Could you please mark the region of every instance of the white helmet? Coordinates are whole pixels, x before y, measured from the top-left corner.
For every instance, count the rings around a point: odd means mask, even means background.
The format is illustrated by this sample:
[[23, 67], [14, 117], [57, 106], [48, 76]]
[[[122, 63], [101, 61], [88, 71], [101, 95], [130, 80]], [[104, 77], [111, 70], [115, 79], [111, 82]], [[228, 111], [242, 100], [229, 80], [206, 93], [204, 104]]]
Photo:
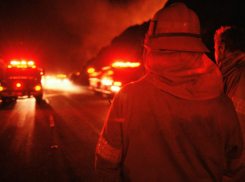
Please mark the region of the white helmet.
[[163, 8], [156, 13], [152, 19], [150, 23], [149, 29], [146, 35], [144, 42], [145, 46], [157, 49], [170, 50], [184, 51], [193, 52], [210, 52], [207, 48], [202, 42], [200, 34], [200, 24], [199, 19], [195, 12], [190, 9], [183, 3], [175, 3], [170, 6]]

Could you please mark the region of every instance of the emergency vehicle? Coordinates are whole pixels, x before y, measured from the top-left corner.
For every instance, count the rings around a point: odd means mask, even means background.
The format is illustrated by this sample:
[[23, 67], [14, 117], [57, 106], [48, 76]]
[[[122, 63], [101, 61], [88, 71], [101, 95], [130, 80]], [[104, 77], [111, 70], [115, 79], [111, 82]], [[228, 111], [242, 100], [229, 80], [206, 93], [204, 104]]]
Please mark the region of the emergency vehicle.
[[141, 78], [144, 74], [144, 68], [140, 62], [125, 62], [117, 61], [112, 64], [112, 65], [104, 67], [100, 70], [95, 72], [94, 68], [90, 68], [87, 70], [89, 75], [89, 89], [94, 91], [96, 93], [100, 93], [105, 97], [110, 97], [114, 96], [116, 92], [118, 92], [121, 88], [123, 86], [128, 83], [135, 81]]
[[35, 97], [37, 102], [41, 101], [42, 100], [43, 92], [42, 84], [41, 83], [42, 75], [44, 75], [44, 70], [40, 68], [37, 68], [33, 61], [11, 61], [9, 65], [5, 68], [2, 71], [2, 75], [0, 81], [0, 96], [2, 100], [2, 102], [6, 102], [8, 100], [15, 100], [20, 96], [26, 96], [30, 97], [33, 96]]

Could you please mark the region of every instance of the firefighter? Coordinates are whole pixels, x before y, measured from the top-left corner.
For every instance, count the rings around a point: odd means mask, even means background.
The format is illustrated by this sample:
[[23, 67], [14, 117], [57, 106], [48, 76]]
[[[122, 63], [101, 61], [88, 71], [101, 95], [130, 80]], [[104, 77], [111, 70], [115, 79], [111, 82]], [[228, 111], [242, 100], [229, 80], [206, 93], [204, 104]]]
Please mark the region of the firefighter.
[[[224, 27], [222, 25], [216, 32], [214, 36], [215, 50], [215, 59], [218, 66], [223, 76], [224, 86], [224, 91], [232, 100], [236, 110], [240, 123], [242, 129], [243, 137], [244, 142], [245, 140], [245, 33], [243, 29], [239, 27], [232, 26], [228, 26]], [[241, 182], [245, 181], [245, 164], [242, 170], [240, 170], [238, 174], [233, 178], [224, 177], [224, 181]], [[244, 156], [244, 165], [245, 163], [245, 158]], [[245, 153], [243, 155], [245, 156]]]
[[241, 157], [243, 148], [243, 143], [240, 125], [232, 101], [222, 91], [222, 76], [216, 65], [204, 53], [209, 51], [200, 39], [200, 23], [196, 14], [182, 3], [175, 3], [158, 11], [151, 21], [144, 43], [145, 48], [144, 57], [144, 65], [148, 73], [138, 81], [126, 85], [115, 95], [102, 131], [96, 147], [96, 154], [95, 167], [102, 181], [158, 182], [162, 181], [171, 182], [182, 182], [221, 181], [223, 175], [231, 176], [235, 175], [242, 165]]

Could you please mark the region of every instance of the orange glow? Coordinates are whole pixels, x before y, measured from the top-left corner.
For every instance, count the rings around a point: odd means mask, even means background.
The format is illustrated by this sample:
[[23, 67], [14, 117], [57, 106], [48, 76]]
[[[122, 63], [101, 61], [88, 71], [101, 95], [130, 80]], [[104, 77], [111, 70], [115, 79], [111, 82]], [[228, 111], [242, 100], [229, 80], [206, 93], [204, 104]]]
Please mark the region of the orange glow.
[[121, 86], [122, 84], [123, 83], [117, 81], [112, 84], [115, 86]]
[[59, 78], [66, 78], [66, 75], [60, 74], [56, 76]]
[[111, 90], [116, 92], [120, 90], [120, 87], [118, 86], [111, 86]]
[[23, 65], [26, 65], [26, 61], [22, 60], [24, 61], [21, 61], [22, 66]]
[[89, 73], [92, 73], [96, 70], [94, 68], [90, 68], [86, 71]]
[[106, 73], [109, 75], [113, 75], [115, 73], [111, 70], [110, 70]]
[[28, 63], [26, 64], [30, 65], [34, 65], [34, 62], [32, 61], [28, 61]]
[[105, 66], [107, 67], [102, 67], [102, 70], [107, 70], [111, 68], [110, 66]]
[[33, 61], [29, 61], [27, 62], [24, 60], [23, 59], [20, 63], [20, 61], [13, 60], [10, 62], [10, 66], [9, 64], [8, 68], [12, 68], [12, 66], [16, 66], [18, 68], [27, 68], [29, 66], [33, 68], [36, 68], [36, 66], [35, 66]]
[[39, 85], [38, 84], [35, 88], [36, 91], [40, 91], [41, 90], [41, 86]]
[[1, 85], [0, 87], [0, 91], [3, 91], [3, 87]]
[[140, 63], [138, 62], [116, 62], [112, 64], [112, 67], [139, 67], [140, 65]]
[[27, 68], [27, 65], [17, 65], [17, 68]]
[[102, 79], [101, 81], [103, 85], [112, 85], [112, 82], [114, 81], [107, 79]]
[[21, 62], [17, 61], [14, 60], [9, 63], [12, 65], [16, 65], [21, 64], [19, 63]]
[[21, 86], [21, 83], [17, 83], [16, 86], [18, 88], [22, 87]]

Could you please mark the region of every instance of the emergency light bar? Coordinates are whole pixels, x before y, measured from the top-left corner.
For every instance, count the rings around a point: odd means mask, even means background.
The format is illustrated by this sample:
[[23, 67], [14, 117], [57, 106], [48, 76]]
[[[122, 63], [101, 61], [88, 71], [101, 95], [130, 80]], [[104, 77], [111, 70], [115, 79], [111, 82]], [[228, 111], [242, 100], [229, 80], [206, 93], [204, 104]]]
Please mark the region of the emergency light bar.
[[139, 67], [140, 65], [140, 63], [138, 62], [116, 62], [112, 64], [112, 67]]
[[21, 87], [21, 83], [16, 83], [16, 87], [19, 88]]
[[95, 69], [94, 68], [90, 68], [86, 71], [89, 73], [91, 73], [95, 72]]
[[59, 78], [66, 78], [66, 75], [60, 74], [56, 76]]
[[29, 67], [36, 68], [36, 66], [35, 66], [33, 61], [28, 61], [28, 62], [24, 60], [20, 61], [19, 61], [14, 60], [10, 62], [10, 65], [8, 65], [8, 68], [16, 67], [19, 68], [25, 68]]

